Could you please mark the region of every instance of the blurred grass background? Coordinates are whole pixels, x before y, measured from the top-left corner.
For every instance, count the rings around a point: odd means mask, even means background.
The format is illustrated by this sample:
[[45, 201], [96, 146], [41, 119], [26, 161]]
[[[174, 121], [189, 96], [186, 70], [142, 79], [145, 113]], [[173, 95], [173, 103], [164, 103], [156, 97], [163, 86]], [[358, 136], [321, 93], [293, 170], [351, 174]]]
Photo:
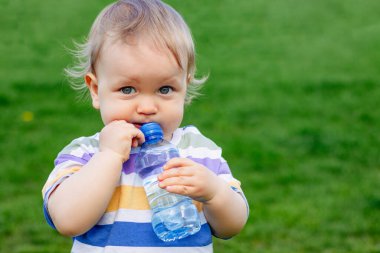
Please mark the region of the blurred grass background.
[[[377, 104], [380, 97], [380, 0], [326, 0], [313, 1], [291, 0], [219, 0], [197, 1], [167, 0], [170, 4], [182, 13], [192, 29], [197, 46], [199, 74], [210, 73], [210, 78], [203, 90], [204, 95], [187, 108], [184, 124], [194, 124], [224, 148], [224, 155], [235, 175], [240, 180], [251, 207], [251, 214], [248, 224], [242, 233], [228, 241], [214, 240], [215, 252], [372, 252], [380, 252], [380, 108]], [[98, 113], [92, 109], [89, 101], [77, 101], [77, 94], [68, 87], [62, 69], [73, 61], [64, 47], [73, 48], [72, 40], [82, 40], [87, 33], [94, 18], [109, 1], [43, 0], [0, 0], [0, 125], [0, 252], [70, 252], [71, 239], [60, 236], [45, 223], [42, 212], [41, 188], [52, 168], [55, 156], [68, 142], [79, 136], [92, 134], [102, 127]]]

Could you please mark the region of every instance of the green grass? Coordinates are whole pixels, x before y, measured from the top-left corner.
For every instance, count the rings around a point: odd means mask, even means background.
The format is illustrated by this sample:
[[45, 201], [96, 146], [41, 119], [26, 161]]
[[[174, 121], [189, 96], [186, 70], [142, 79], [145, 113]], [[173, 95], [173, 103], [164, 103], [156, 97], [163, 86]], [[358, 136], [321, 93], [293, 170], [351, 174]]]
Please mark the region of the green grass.
[[[377, 102], [380, 96], [380, 2], [376, 0], [357, 1], [245, 0], [237, 1], [227, 0], [191, 1], [171, 0], [167, 1], [182, 13], [192, 29], [196, 43], [200, 74], [210, 73], [210, 78], [203, 90], [204, 95], [187, 108], [184, 124], [194, 124], [223, 147], [224, 155], [235, 175], [241, 182], [251, 207], [250, 219], [243, 232], [231, 240], [223, 241], [214, 239], [215, 252], [263, 252], [267, 253], [306, 252], [380, 252], [380, 110]], [[71, 239], [62, 237], [48, 227], [43, 218], [41, 189], [53, 165], [53, 160], [62, 147], [78, 136], [93, 134], [101, 128], [100, 118], [87, 101], [78, 102], [74, 91], [69, 88], [61, 70], [72, 61], [63, 46], [72, 47], [72, 39], [79, 40], [84, 37], [97, 13], [110, 1], [89, 2], [69, 0], [62, 1], [34, 0], [0, 0], [0, 108], [2, 129], [0, 133], [0, 252], [70, 252]], [[34, 115], [31, 121], [23, 119], [24, 112], [30, 112]]]

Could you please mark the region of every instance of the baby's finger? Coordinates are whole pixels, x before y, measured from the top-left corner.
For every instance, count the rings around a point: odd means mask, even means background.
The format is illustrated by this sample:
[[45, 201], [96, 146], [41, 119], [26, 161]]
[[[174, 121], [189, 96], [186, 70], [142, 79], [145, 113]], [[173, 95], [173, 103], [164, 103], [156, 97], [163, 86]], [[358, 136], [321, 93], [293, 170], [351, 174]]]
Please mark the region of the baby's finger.
[[189, 196], [192, 195], [193, 191], [193, 187], [185, 185], [170, 185], [170, 186], [165, 187], [166, 191], [177, 194]]
[[164, 180], [159, 182], [159, 186], [162, 188], [165, 188], [169, 186], [178, 185], [182, 185], [191, 186], [192, 184], [191, 178], [189, 177], [185, 177], [182, 176], [178, 177], [171, 177], [167, 178]]
[[173, 158], [169, 160], [163, 167], [164, 170], [168, 170], [174, 168], [186, 167], [189, 166], [194, 165], [194, 162], [191, 160], [187, 158]]
[[135, 142], [137, 143], [136, 148], [140, 143], [140, 145], [144, 143], [145, 141], [145, 137], [141, 130], [140, 130], [137, 128], [135, 126], [132, 132], [133, 139], [132, 140], [134, 146]]
[[193, 176], [193, 171], [191, 168], [187, 167], [184, 167], [180, 168], [174, 168], [163, 171], [158, 177], [158, 181], [162, 181], [168, 178], [185, 177], [189, 177]]
[[134, 148], [138, 147], [139, 144], [137, 139], [135, 138], [133, 138], [132, 141], [132, 147]]

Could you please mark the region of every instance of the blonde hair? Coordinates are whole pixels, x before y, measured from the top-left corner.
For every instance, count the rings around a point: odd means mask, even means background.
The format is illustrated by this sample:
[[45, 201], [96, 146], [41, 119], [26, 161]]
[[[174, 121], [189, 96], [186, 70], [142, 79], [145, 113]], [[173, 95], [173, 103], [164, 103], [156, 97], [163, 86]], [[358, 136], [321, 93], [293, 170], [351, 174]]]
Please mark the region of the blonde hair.
[[199, 90], [207, 78], [207, 76], [199, 79], [195, 78], [196, 67], [195, 62], [195, 50], [193, 41], [190, 30], [180, 14], [168, 5], [158, 0], [120, 0], [109, 5], [102, 10], [95, 20], [91, 28], [89, 35], [84, 43], [75, 43], [76, 47], [72, 52], [77, 61], [75, 65], [65, 69], [65, 72], [75, 90], [82, 91], [84, 95], [88, 93], [87, 87], [84, 81], [84, 76], [90, 72], [95, 73], [95, 68], [105, 41], [111, 34], [116, 35], [116, 39], [125, 42], [132, 36], [137, 36], [141, 34], [149, 36], [157, 46], [167, 48], [172, 52], [180, 67], [185, 72], [189, 78], [189, 83], [185, 100], [187, 105], [199, 94]]

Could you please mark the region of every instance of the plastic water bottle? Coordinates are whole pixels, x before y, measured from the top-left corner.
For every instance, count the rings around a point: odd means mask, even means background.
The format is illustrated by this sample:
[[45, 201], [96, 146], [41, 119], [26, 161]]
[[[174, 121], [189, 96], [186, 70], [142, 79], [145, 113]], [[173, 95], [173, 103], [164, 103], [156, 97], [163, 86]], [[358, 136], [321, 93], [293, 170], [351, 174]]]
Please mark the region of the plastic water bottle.
[[195, 206], [192, 202], [192, 199], [186, 196], [170, 193], [158, 186], [158, 175], [163, 172], [163, 167], [169, 159], [179, 156], [179, 152], [175, 146], [163, 139], [163, 132], [159, 124], [152, 122], [143, 125], [140, 130], [144, 133], [145, 140], [136, 159], [136, 171], [143, 180], [144, 188], [151, 208], [153, 213], [152, 218], [152, 225], [154, 231], [160, 239], [166, 242], [172, 241], [183, 238], [196, 233], [200, 230], [201, 226], [198, 212]]

